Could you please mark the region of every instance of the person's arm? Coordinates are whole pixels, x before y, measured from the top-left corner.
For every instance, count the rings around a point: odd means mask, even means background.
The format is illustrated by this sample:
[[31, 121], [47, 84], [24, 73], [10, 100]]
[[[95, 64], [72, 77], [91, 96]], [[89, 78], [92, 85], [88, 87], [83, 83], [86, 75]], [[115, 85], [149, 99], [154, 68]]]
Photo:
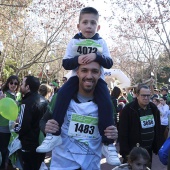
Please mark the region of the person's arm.
[[28, 104], [21, 104], [20, 112], [18, 118], [18, 123], [15, 125], [14, 130], [15, 132], [20, 134], [21, 135], [29, 133], [31, 130], [31, 123], [33, 116], [32, 112], [30, 108], [34, 107]]
[[124, 159], [125, 159], [128, 154], [129, 154], [130, 150], [130, 148], [128, 144], [129, 143], [128, 138], [129, 132], [128, 134], [129, 130], [129, 126], [130, 126], [128, 118], [128, 114], [129, 110], [128, 112], [129, 107], [125, 106], [123, 109], [119, 119], [119, 129], [118, 133], [119, 139], [120, 149], [120, 153]]
[[52, 119], [52, 113], [50, 109], [48, 108], [45, 113], [41, 119], [39, 123], [40, 130], [44, 133], [46, 133], [45, 130], [46, 124], [48, 120]]
[[74, 55], [77, 53], [74, 53], [73, 47], [73, 43], [74, 43], [73, 39], [71, 39], [67, 46], [65, 54], [63, 58], [62, 65], [63, 66], [65, 70], [72, 70], [78, 67], [79, 66], [78, 61], [78, 56]]
[[6, 97], [6, 96], [1, 90], [0, 93], [0, 100]]
[[99, 63], [99, 64], [105, 68], [110, 69], [113, 65], [113, 61], [108, 48], [106, 43], [104, 39], [102, 39], [102, 47], [103, 49], [102, 53], [97, 52], [96, 54], [96, 58], [95, 61]]
[[52, 118], [52, 113], [54, 109], [57, 96], [57, 93], [55, 93], [52, 98], [51, 102], [49, 104], [50, 108], [49, 106], [45, 113], [41, 119], [39, 123], [39, 126], [42, 132], [45, 133], [52, 133], [50, 132], [46, 132], [46, 124], [48, 121], [49, 120], [53, 119]]

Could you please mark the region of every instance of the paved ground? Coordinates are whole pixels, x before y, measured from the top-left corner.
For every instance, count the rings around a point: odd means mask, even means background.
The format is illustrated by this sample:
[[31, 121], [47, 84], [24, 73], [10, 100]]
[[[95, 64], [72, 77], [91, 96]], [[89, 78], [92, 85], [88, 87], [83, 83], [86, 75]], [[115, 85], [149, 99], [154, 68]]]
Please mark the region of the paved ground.
[[[158, 156], [154, 154], [153, 155], [152, 169], [150, 170], [167, 170], [167, 167], [162, 164], [159, 160]], [[101, 170], [111, 170], [115, 167], [113, 166], [112, 166], [106, 163], [106, 159], [104, 158], [102, 158], [101, 161]], [[48, 153], [45, 161], [48, 166], [49, 166], [49, 162], [51, 158], [50, 156], [51, 156], [50, 152], [49, 155]]]

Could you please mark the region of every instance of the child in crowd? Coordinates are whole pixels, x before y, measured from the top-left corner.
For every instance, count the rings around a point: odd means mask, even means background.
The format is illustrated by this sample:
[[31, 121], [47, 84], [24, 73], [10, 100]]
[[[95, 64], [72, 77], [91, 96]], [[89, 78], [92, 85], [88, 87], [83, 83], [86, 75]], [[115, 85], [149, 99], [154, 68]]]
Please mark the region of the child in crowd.
[[[113, 165], [119, 165], [120, 161], [117, 154], [115, 146], [113, 144], [114, 140], [106, 138], [104, 135], [104, 129], [109, 126], [114, 124], [113, 115], [113, 109], [108, 88], [106, 83], [104, 80], [104, 72], [103, 67], [108, 69], [112, 67], [113, 63], [111, 56], [106, 43], [99, 35], [98, 32], [100, 28], [99, 21], [99, 15], [98, 11], [94, 8], [90, 7], [86, 7], [80, 11], [79, 22], [77, 26], [80, 32], [74, 36], [67, 46], [66, 53], [63, 60], [63, 67], [67, 70], [72, 70], [72, 76], [61, 88], [57, 94], [57, 98], [55, 106], [53, 113], [53, 118], [58, 122], [60, 127], [61, 127], [64, 121], [64, 118], [70, 102], [73, 97], [78, 90], [78, 78], [76, 74], [76, 69], [79, 65], [84, 64], [90, 63], [90, 62], [94, 61], [98, 62], [101, 66], [101, 77], [98, 82], [94, 94], [94, 100], [98, 106], [98, 126], [100, 134], [102, 137], [103, 146], [102, 148], [102, 152], [106, 158], [107, 162]], [[61, 130], [54, 134], [48, 134], [45, 139], [43, 143], [37, 148], [36, 152], [48, 152], [52, 150], [56, 146], [62, 144], [60, 133], [61, 135]], [[85, 77], [84, 82], [86, 89], [84, 90], [88, 90], [88, 86], [90, 87], [93, 82], [93, 78]], [[84, 96], [79, 96], [82, 98]]]
[[128, 157], [128, 163], [126, 163], [112, 169], [113, 170], [151, 170], [147, 167], [150, 162], [150, 156], [147, 150], [141, 147], [134, 147], [131, 151]]

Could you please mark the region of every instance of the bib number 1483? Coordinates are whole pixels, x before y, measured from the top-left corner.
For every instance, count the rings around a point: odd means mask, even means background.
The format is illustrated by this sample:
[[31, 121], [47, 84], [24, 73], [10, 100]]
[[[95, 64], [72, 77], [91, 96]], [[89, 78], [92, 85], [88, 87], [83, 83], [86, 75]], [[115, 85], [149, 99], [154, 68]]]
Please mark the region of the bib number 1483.
[[98, 135], [99, 134], [98, 129], [98, 118], [90, 116], [79, 115], [77, 114], [72, 114], [72, 115], [69, 126], [68, 133], [69, 136], [79, 137], [86, 138], [96, 138]]
[[82, 133], [86, 133], [93, 134], [94, 132], [95, 126], [91, 126], [77, 123], [75, 125], [75, 132], [79, 132], [78, 131], [81, 133], [84, 132]]

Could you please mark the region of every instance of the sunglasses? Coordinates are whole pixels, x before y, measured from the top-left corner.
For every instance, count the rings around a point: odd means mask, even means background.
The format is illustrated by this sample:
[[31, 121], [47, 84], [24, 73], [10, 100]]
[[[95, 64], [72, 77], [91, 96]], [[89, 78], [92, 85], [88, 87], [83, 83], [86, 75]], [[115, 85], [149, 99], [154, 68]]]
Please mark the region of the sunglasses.
[[14, 85], [12, 84], [17, 85], [19, 84], [17, 82], [13, 83], [15, 82], [10, 82], [10, 85]]

